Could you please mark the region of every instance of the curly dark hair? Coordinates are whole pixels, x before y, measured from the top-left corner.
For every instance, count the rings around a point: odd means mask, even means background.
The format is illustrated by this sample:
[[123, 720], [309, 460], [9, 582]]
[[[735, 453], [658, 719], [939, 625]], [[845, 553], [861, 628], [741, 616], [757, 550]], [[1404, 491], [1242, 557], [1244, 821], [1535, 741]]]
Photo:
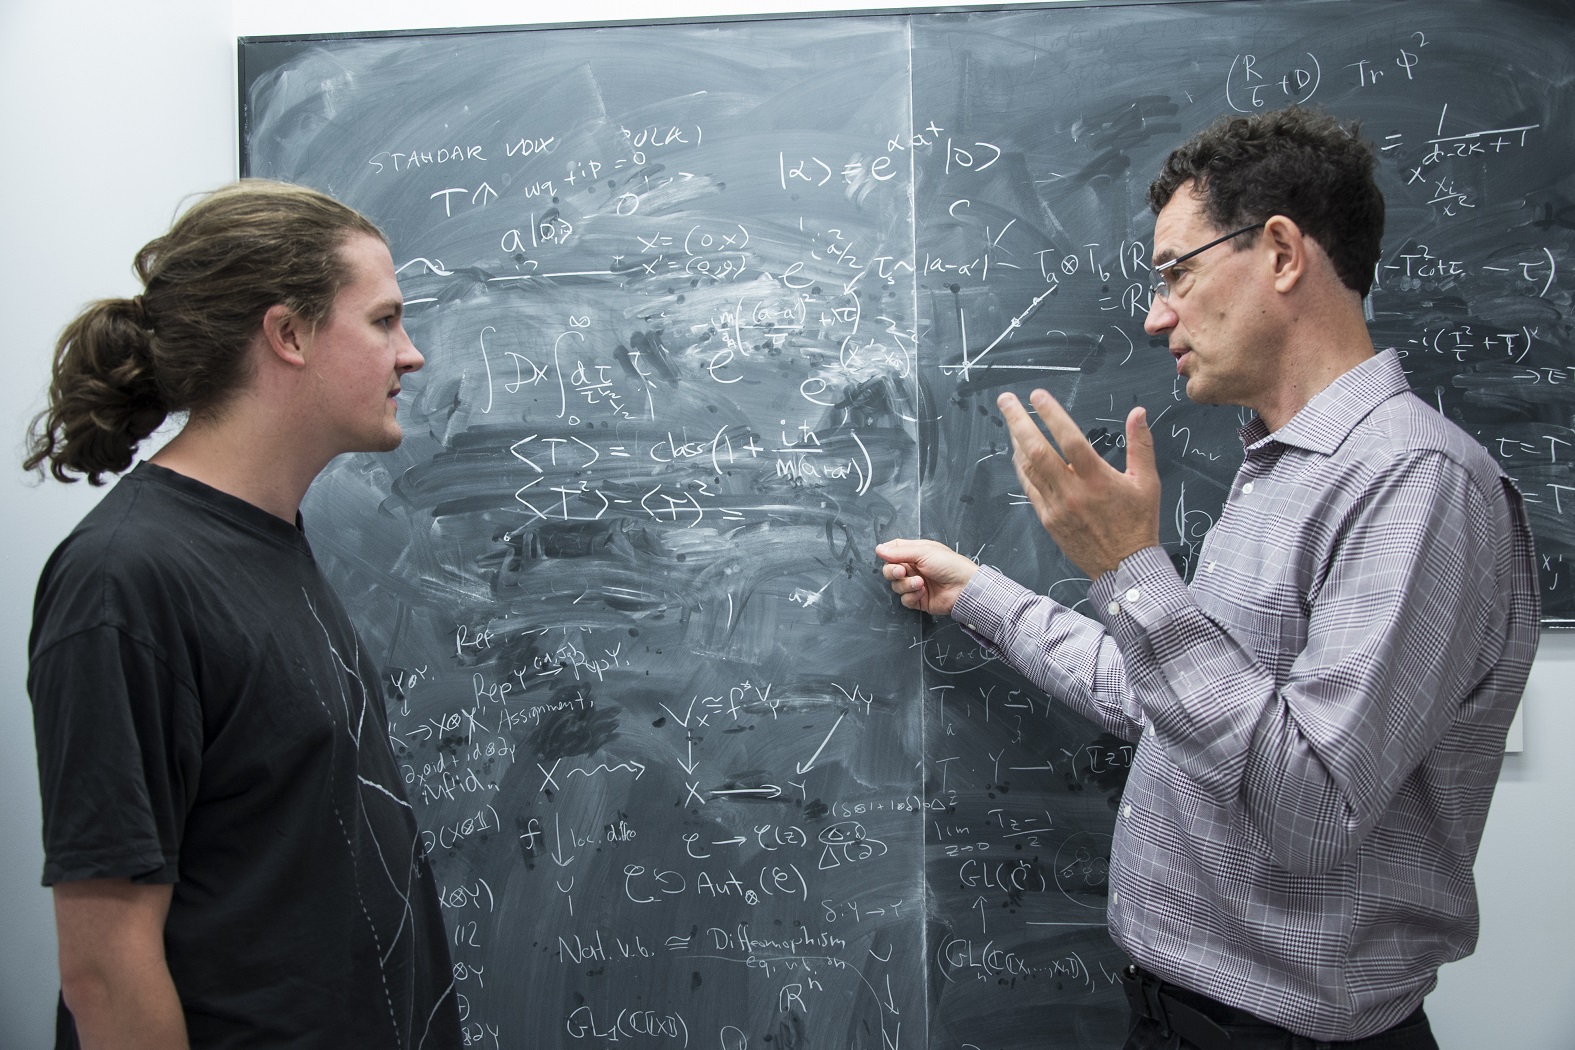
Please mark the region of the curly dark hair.
[[355, 234], [384, 238], [375, 225], [354, 210], [313, 189], [252, 178], [213, 191], [180, 216], [168, 232], [142, 247], [133, 266], [144, 291], [134, 297], [93, 302], [67, 325], [56, 344], [48, 407], [31, 422], [24, 469], [46, 471], [63, 482], [80, 473], [96, 486], [104, 473], [118, 473], [130, 466], [138, 445], [174, 411], [212, 417], [221, 414], [229, 398], [250, 378], [247, 349], [269, 307], [282, 303], [311, 325], [324, 320], [351, 273], [340, 249]]
[[[1385, 204], [1373, 177], [1374, 155], [1370, 146], [1361, 140], [1357, 122], [1344, 125], [1324, 112], [1295, 107], [1244, 117], [1221, 118], [1171, 153], [1147, 197], [1156, 216], [1186, 182], [1192, 181], [1208, 219], [1222, 232], [1283, 214], [1314, 239], [1330, 258], [1343, 284], [1366, 298], [1381, 254]], [[1236, 241], [1237, 251], [1249, 247], [1255, 234]]]

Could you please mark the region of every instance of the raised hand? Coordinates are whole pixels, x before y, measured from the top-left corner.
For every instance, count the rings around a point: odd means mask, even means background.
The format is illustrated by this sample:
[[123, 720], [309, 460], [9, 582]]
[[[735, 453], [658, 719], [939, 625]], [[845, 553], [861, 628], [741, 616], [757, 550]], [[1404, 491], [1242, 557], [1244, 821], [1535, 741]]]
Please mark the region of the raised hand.
[[1061, 452], [1054, 447], [1014, 394], [1006, 393], [997, 398], [1014, 446], [1013, 466], [1043, 527], [1070, 560], [1093, 581], [1129, 555], [1158, 543], [1158, 523], [1161, 487], [1155, 464], [1152, 438], [1143, 407], [1134, 408], [1126, 420], [1126, 472], [1118, 471], [1100, 457], [1068, 414], [1048, 392], [1035, 389], [1029, 398]]

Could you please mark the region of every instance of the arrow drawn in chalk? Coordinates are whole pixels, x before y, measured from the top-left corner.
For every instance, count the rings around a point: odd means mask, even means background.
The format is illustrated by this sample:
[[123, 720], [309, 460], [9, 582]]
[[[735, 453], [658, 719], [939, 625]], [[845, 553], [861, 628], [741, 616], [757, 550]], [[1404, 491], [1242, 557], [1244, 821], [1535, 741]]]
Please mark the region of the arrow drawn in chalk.
[[575, 856], [570, 855], [567, 859], [563, 859], [563, 853], [561, 841], [561, 819], [555, 815], [555, 849], [552, 855], [553, 860], [561, 867], [566, 866], [575, 860]]
[[710, 789], [708, 794], [725, 796], [738, 795], [756, 795], [768, 799], [772, 799], [780, 796], [781, 790], [779, 786], [767, 784], [759, 788], [743, 789]]
[[811, 770], [843, 719], [845, 718], [846, 712], [842, 712], [819, 747], [811, 757], [807, 763], [798, 763], [795, 768], [798, 775], [803, 775]]
[[693, 746], [693, 737], [687, 739], [688, 751], [688, 757], [687, 761], [680, 761], [681, 767], [685, 769], [686, 773], [692, 775], [697, 765], [693, 760], [692, 752]]

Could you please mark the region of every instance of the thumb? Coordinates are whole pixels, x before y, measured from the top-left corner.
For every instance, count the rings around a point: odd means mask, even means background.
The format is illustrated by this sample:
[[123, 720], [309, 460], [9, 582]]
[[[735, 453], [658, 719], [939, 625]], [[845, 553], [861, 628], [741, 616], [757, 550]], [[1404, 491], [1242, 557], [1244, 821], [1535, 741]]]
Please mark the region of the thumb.
[[1152, 434], [1147, 422], [1146, 409], [1140, 406], [1130, 412], [1126, 421], [1127, 450], [1126, 459], [1127, 474], [1136, 477], [1157, 478], [1157, 472]]
[[895, 563], [915, 561], [919, 555], [918, 543], [906, 539], [899, 538], [886, 541], [876, 546], [875, 551], [878, 557], [887, 562]]

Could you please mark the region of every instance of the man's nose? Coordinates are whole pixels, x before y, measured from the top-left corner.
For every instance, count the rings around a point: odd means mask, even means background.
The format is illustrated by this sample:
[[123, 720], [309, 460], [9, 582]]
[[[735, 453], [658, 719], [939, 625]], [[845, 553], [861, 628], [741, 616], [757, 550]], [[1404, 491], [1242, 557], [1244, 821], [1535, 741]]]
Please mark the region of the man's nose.
[[1155, 293], [1151, 293], [1151, 301], [1144, 325], [1145, 332], [1151, 335], [1156, 335], [1166, 331], [1173, 327], [1177, 321], [1177, 316], [1167, 299]]
[[396, 368], [400, 373], [411, 372], [421, 369], [424, 365], [424, 355], [419, 351], [401, 325], [400, 331], [403, 336], [405, 345], [396, 356]]

